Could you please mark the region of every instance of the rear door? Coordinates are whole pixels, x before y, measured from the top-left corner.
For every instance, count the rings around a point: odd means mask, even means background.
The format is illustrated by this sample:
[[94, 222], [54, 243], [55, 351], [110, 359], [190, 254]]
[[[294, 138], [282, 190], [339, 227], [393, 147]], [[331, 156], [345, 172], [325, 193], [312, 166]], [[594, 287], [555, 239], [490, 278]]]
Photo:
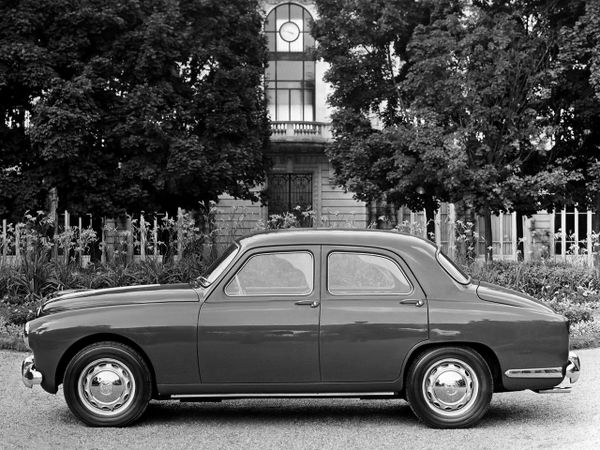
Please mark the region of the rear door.
[[270, 248], [254, 249], [243, 255], [201, 307], [198, 332], [198, 354], [202, 383], [284, 383], [319, 382], [318, 332], [320, 305], [320, 278], [316, 276], [320, 261], [320, 246], [282, 246]]
[[322, 382], [346, 382], [391, 381], [399, 377], [403, 361], [410, 349], [419, 342], [428, 339], [428, 315], [425, 295], [401, 258], [393, 252], [375, 248], [339, 246], [323, 246], [321, 263], [325, 269], [322, 273], [320, 344], [320, 354]]

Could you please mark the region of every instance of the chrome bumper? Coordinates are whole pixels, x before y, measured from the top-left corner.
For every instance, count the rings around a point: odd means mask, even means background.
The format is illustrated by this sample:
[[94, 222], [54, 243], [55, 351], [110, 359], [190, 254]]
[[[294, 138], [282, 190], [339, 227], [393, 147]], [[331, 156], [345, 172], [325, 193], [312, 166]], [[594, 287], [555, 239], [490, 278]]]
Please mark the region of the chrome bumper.
[[569, 352], [569, 356], [568, 358], [569, 362], [565, 370], [565, 375], [561, 383], [550, 389], [535, 391], [541, 393], [566, 393], [570, 392], [572, 385], [578, 381], [580, 375], [581, 365], [578, 355], [573, 352]]
[[36, 384], [40, 384], [43, 378], [42, 373], [36, 370], [33, 356], [28, 356], [22, 363], [21, 371], [22, 373], [22, 380], [25, 386], [31, 388]]
[[573, 352], [569, 352], [569, 363], [566, 369], [566, 373], [565, 378], [568, 378], [571, 384], [572, 384], [578, 381], [580, 373], [581, 365], [578, 355]]

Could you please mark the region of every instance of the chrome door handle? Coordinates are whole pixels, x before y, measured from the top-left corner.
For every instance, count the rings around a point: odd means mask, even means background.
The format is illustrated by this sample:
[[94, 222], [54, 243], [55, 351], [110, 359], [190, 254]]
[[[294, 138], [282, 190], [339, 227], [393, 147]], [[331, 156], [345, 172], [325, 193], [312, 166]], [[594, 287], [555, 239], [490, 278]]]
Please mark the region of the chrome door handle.
[[417, 307], [421, 307], [424, 305], [424, 301], [421, 299], [406, 299], [399, 302], [401, 304], [413, 304]]
[[320, 301], [318, 300], [301, 300], [295, 302], [295, 305], [304, 305], [312, 307], [310, 308], [315, 308], [319, 306], [320, 305]]

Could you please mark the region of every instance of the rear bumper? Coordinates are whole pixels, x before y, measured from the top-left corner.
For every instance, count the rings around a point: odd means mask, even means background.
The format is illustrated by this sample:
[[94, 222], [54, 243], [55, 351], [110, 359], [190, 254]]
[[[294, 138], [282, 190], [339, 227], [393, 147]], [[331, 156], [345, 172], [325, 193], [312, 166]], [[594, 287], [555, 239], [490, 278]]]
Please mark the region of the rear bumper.
[[551, 389], [539, 390], [535, 392], [542, 393], [566, 393], [570, 392], [572, 385], [578, 381], [580, 374], [581, 368], [581, 364], [578, 355], [573, 352], [569, 352], [569, 362], [565, 370], [565, 375], [561, 383]]
[[569, 363], [566, 369], [565, 379], [569, 379], [570, 383], [572, 384], [578, 381], [580, 373], [581, 368], [581, 364], [578, 355], [573, 352], [569, 352]]
[[526, 387], [540, 393], [568, 392], [574, 383], [578, 381], [581, 368], [581, 364], [578, 355], [573, 352], [569, 352], [568, 361], [566, 368], [562, 366], [516, 369], [510, 369], [505, 372], [506, 377], [510, 379], [518, 379], [525, 380], [529, 379], [536, 384], [544, 380], [544, 387]]
[[36, 384], [41, 384], [43, 377], [42, 373], [35, 369], [35, 362], [33, 356], [29, 356], [23, 360], [21, 369], [22, 375], [22, 380], [25, 386], [31, 388]]

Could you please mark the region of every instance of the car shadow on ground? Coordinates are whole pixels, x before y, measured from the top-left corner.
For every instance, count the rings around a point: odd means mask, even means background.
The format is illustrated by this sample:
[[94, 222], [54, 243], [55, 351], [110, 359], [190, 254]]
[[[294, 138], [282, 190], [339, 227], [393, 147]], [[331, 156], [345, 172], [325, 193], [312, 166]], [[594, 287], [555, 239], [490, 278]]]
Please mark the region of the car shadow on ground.
[[302, 401], [290, 400], [286, 401], [276, 400], [238, 400], [211, 403], [197, 402], [151, 402], [139, 425], [147, 425], [170, 422], [201, 421], [206, 424], [213, 422], [222, 425], [226, 423], [236, 424], [243, 423], [260, 423], [269, 424], [301, 421], [322, 423], [325, 421], [330, 424], [352, 421], [372, 422], [380, 424], [396, 424], [399, 420], [417, 422], [408, 404], [402, 400], [372, 401], [349, 400], [343, 401], [319, 400], [311, 400], [309, 405]]
[[[196, 402], [152, 401], [138, 425], [143, 426], [170, 423], [202, 422], [206, 425], [243, 424], [280, 424], [301, 422], [326, 424], [334, 426], [349, 422], [354, 422], [366, 425], [394, 426], [400, 423], [427, 427], [416, 418], [407, 402], [400, 400], [369, 401], [351, 400], [311, 400], [308, 405], [306, 401], [286, 400], [238, 400], [209, 403]], [[476, 428], [492, 428], [510, 423], [526, 423], [530, 425], [546, 425], [548, 419], [546, 411], [538, 405], [528, 406], [515, 403], [492, 405]], [[553, 420], [558, 423], [570, 421], [567, 409], [561, 412], [554, 411]]]

